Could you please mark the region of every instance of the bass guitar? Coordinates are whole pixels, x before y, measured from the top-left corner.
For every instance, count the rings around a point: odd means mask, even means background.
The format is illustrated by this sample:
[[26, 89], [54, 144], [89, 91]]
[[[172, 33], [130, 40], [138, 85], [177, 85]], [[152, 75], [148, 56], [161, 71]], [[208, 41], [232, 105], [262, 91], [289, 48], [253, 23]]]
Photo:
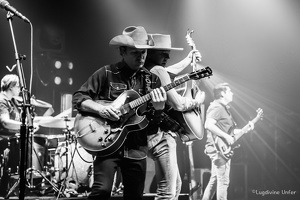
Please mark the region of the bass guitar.
[[[111, 154], [118, 150], [124, 142], [128, 133], [144, 129], [148, 125], [148, 121], [145, 116], [139, 114], [143, 105], [152, 98], [149, 93], [141, 97], [135, 90], [128, 90], [121, 94], [118, 98], [111, 102], [102, 100], [96, 102], [105, 105], [109, 105], [114, 107], [120, 112], [120, 120], [116, 121], [112, 121], [90, 113], [78, 113], [75, 118], [74, 125], [75, 136], [79, 144], [90, 153], [99, 156], [106, 156]], [[162, 87], [167, 91], [189, 80], [195, 80], [211, 76], [213, 71], [208, 67], [186, 75], [180, 79]]]
[[217, 136], [215, 140], [215, 144], [217, 151], [219, 151], [220, 154], [223, 159], [226, 161], [233, 157], [234, 151], [234, 149], [238, 148], [241, 145], [237, 145], [236, 142], [236, 141], [251, 130], [251, 124], [250, 126], [251, 122], [253, 125], [261, 119], [262, 119], [263, 115], [263, 111], [260, 107], [256, 112], [257, 112], [257, 116], [251, 121], [241, 129], [241, 131], [235, 134], [234, 135], [232, 130], [230, 136], [234, 137], [235, 141], [232, 145], [228, 145], [226, 141], [222, 138]]

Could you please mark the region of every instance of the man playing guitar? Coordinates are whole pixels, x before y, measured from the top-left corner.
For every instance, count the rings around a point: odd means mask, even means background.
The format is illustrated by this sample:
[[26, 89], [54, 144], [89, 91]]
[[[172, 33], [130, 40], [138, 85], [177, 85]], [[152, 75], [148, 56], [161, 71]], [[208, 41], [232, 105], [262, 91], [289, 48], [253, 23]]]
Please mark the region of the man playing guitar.
[[[143, 67], [147, 53], [147, 49], [151, 48], [145, 28], [140, 26], [129, 26], [123, 30], [122, 34], [112, 38], [109, 44], [118, 48], [122, 58], [119, 62], [101, 67], [92, 75], [88, 79], [73, 95], [73, 104], [82, 115], [92, 115], [102, 119], [106, 119], [105, 123], [115, 125], [123, 133], [125, 129], [138, 128], [135, 130], [130, 130], [128, 134], [115, 134], [117, 137], [121, 135], [125, 137], [125, 141], [115, 150], [104, 156], [98, 154], [93, 163], [94, 182], [88, 199], [102, 199], [100, 200], [110, 199], [114, 177], [116, 171], [119, 167], [121, 169], [124, 187], [123, 200], [142, 200], [146, 173], [146, 166], [147, 134], [156, 133], [156, 120], [160, 120], [160, 116], [165, 104], [166, 98], [166, 93], [161, 86], [159, 78], [149, 72]], [[96, 119], [86, 124], [86, 127], [77, 130], [77, 139], [87, 137], [104, 129]], [[131, 104], [121, 110], [116, 108], [119, 107], [119, 101], [126, 102], [137, 96], [146, 95], [146, 93], [151, 95], [151, 101], [144, 104], [137, 109], [129, 109], [135, 106]], [[92, 139], [105, 147], [112, 140], [111, 135], [118, 131], [112, 131], [109, 127], [105, 131], [105, 138], [101, 137], [95, 137]], [[98, 100], [112, 101], [117, 104], [105, 104], [97, 103]], [[79, 134], [85, 130], [90, 130], [83, 134]], [[76, 120], [73, 128], [77, 127]], [[78, 118], [79, 123], [81, 118]]]
[[[234, 143], [236, 139], [234, 135], [240, 135], [249, 131], [254, 128], [254, 123], [250, 123], [242, 129], [235, 128], [235, 123], [229, 110], [228, 109], [228, 105], [233, 99], [233, 94], [230, 88], [228, 83], [223, 83], [216, 85], [213, 91], [214, 96], [214, 100], [208, 108], [206, 117], [205, 126], [207, 130], [207, 140], [205, 152], [211, 159], [211, 176], [206, 188], [204, 192], [202, 200], [208, 200], [213, 198], [216, 191], [217, 193], [217, 200], [227, 200], [227, 190], [229, 185], [229, 181], [230, 167], [231, 160], [223, 157], [215, 142], [215, 138], [222, 138], [225, 143], [230, 146]], [[233, 130], [233, 135], [231, 135], [231, 130]]]
[[[178, 199], [181, 189], [182, 183], [177, 163], [176, 140], [176, 133], [180, 134], [178, 130], [182, 128], [177, 123], [167, 115], [164, 115], [164, 119], [160, 124], [159, 129], [156, 134], [148, 136], [148, 145], [149, 151], [148, 155], [155, 161], [155, 166], [157, 185], [158, 186], [157, 190], [156, 199]], [[171, 36], [163, 34], [148, 34], [153, 39], [155, 46], [148, 50], [148, 54], [145, 63], [145, 67], [160, 78], [163, 86], [171, 83], [171, 79], [165, 67], [170, 57], [170, 52], [173, 50], [184, 50], [181, 48], [176, 48], [171, 46]], [[187, 111], [199, 106], [204, 101], [205, 93], [200, 91], [196, 96], [195, 99], [191, 98], [183, 97], [177, 93], [175, 89], [167, 91], [167, 104], [177, 111]], [[194, 55], [199, 60], [201, 59], [201, 55], [199, 51], [195, 50], [189, 53], [183, 60], [169, 67], [173, 69], [182, 70], [188, 66], [189, 66]], [[199, 120], [195, 123], [200, 123], [200, 127], [203, 125]]]

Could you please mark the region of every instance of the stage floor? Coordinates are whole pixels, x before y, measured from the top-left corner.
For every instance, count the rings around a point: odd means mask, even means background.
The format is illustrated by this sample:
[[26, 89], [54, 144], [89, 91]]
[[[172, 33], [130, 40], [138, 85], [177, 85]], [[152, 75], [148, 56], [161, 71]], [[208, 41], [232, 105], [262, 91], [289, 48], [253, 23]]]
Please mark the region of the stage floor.
[[[84, 196], [78, 197], [68, 197], [58, 198], [55, 196], [25, 196], [25, 199], [28, 200], [57, 200], [55, 199], [64, 200], [84, 200], [88, 197]], [[143, 195], [143, 200], [154, 200], [155, 194], [156, 193], [148, 193]], [[111, 198], [111, 200], [123, 200], [122, 195], [113, 195]], [[179, 200], [189, 200], [189, 198], [188, 194], [181, 194], [179, 198]], [[20, 198], [16, 196], [12, 196], [14, 197], [9, 197], [9, 199], [14, 200], [16, 200]], [[6, 198], [0, 197], [0, 198], [1, 200]]]

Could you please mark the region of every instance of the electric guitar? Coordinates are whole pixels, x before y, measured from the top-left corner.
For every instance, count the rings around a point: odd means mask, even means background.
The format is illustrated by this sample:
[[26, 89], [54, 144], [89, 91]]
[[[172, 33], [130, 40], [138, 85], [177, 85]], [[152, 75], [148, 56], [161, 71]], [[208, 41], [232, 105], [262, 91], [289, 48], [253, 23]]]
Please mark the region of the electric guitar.
[[236, 145], [236, 141], [245, 134], [252, 130], [250, 124], [251, 123], [255, 124], [257, 122], [263, 117], [263, 111], [260, 107], [256, 112], [257, 112], [257, 116], [255, 118], [242, 128], [242, 131], [238, 132], [237, 134], [233, 134], [233, 132], [232, 130], [230, 135], [234, 137], [235, 138], [235, 142], [231, 145], [228, 145], [226, 141], [222, 138], [217, 136], [215, 140], [215, 145], [217, 149], [217, 151], [219, 151], [222, 158], [224, 158], [226, 161], [233, 157], [234, 151], [234, 149], [238, 148], [241, 145]]
[[[147, 101], [151, 100], [151, 97], [149, 93], [141, 97], [135, 90], [127, 90], [120, 95], [113, 101], [100, 100], [96, 102], [105, 105], [109, 105], [115, 107], [119, 112], [120, 120], [116, 121], [112, 121], [91, 113], [78, 113], [75, 118], [74, 127], [75, 135], [77, 140], [82, 147], [90, 153], [99, 156], [106, 156], [111, 154], [118, 150], [124, 142], [128, 133], [135, 131], [141, 130], [147, 127], [148, 121], [145, 116], [139, 114]], [[191, 73], [167, 85], [162, 87], [167, 91], [189, 80], [194, 80], [212, 76], [212, 70], [208, 67], [207, 67]]]

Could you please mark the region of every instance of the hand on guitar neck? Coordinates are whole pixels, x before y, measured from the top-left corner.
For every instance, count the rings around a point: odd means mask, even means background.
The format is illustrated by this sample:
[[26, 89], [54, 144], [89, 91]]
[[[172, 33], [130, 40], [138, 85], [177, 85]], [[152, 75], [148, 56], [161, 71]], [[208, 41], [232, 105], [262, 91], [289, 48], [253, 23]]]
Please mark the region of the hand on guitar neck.
[[261, 120], [263, 115], [263, 111], [260, 107], [256, 112], [257, 112], [257, 116], [252, 120], [245, 126], [241, 129], [234, 129], [232, 133], [223, 138], [219, 137], [216, 137], [215, 141], [215, 145], [217, 149], [221, 154], [224, 159], [226, 160], [230, 159], [233, 155], [233, 150], [239, 147], [239, 145], [235, 145], [234, 147], [234, 143], [242, 136], [246, 133], [250, 132], [249, 131], [254, 129], [254, 124], [260, 120], [260, 118]]
[[261, 119], [263, 114], [263, 110], [260, 108], [255, 112], [257, 112], [257, 116], [252, 120], [247, 123], [249, 124], [247, 124], [241, 129], [235, 129], [232, 136], [233, 136], [234, 140], [235, 143], [242, 135], [243, 135], [254, 129], [254, 125], [257, 121]]

